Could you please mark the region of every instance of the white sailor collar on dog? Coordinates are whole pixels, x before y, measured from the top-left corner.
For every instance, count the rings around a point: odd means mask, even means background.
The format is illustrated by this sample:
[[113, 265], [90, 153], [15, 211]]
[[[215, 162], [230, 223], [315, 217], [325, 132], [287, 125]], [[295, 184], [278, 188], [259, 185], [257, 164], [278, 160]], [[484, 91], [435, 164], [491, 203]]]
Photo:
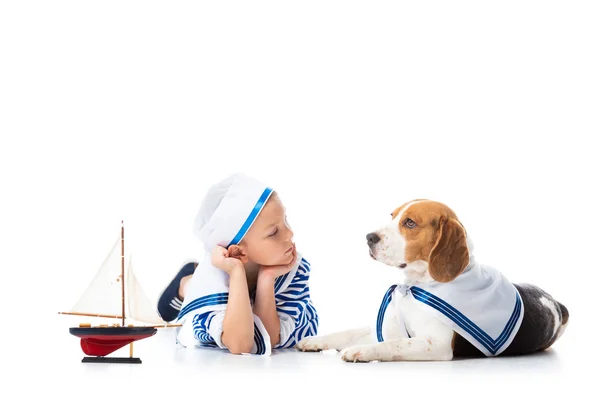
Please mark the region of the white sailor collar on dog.
[[[380, 306], [375, 331], [377, 341], [381, 342], [385, 340], [383, 326], [385, 314], [394, 296], [411, 296], [422, 308], [470, 342], [487, 356], [497, 356], [509, 346], [520, 327], [524, 314], [524, 310], [521, 297], [515, 286], [496, 269], [476, 263], [472, 263], [454, 280], [447, 283], [435, 282], [412, 285], [392, 285], [387, 291]], [[404, 326], [402, 315], [397, 315]], [[406, 337], [410, 337], [405, 325]]]

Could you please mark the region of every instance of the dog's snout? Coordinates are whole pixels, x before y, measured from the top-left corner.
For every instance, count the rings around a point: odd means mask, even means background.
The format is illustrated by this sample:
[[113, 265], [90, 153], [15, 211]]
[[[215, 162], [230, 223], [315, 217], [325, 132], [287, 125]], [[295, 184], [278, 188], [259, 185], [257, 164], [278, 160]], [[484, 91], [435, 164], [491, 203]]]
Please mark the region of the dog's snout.
[[366, 237], [368, 245], [371, 246], [375, 244], [379, 241], [380, 241], [380, 237], [375, 233], [368, 233]]

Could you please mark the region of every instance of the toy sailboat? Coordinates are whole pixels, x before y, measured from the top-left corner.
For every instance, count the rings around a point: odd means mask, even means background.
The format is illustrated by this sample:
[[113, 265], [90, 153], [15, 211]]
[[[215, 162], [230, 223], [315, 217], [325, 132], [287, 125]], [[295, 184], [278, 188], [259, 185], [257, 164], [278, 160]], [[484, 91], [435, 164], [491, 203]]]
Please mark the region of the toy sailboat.
[[[81, 362], [137, 363], [141, 363], [141, 359], [133, 356], [133, 342], [153, 336], [157, 332], [157, 328], [179, 326], [165, 323], [158, 314], [153, 304], [146, 295], [134, 274], [130, 257], [126, 268], [125, 264], [124, 237], [124, 228], [122, 223], [120, 237], [116, 240], [93, 280], [73, 308], [68, 312], [59, 312], [59, 314], [75, 315], [102, 318], [110, 318], [121, 319], [121, 324], [116, 323], [111, 325], [103, 324], [95, 326], [85, 322], [69, 329], [70, 333], [80, 339], [80, 344], [83, 351], [87, 356], [83, 358]], [[126, 345], [130, 345], [130, 352], [129, 357], [105, 357]], [[125, 325], [126, 318], [139, 323]], [[119, 241], [121, 250], [119, 255]]]

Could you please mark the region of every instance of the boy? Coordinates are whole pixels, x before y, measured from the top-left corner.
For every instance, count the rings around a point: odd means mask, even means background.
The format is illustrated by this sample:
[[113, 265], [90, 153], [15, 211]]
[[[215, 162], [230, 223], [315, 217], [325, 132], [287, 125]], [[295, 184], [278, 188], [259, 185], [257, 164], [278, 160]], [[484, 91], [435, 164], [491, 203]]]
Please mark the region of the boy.
[[176, 340], [184, 346], [196, 346], [228, 349], [233, 354], [271, 354], [271, 349], [291, 348], [304, 337], [317, 335], [318, 315], [310, 297], [309, 285], [310, 265], [296, 250], [292, 231], [287, 222], [285, 208], [276, 192], [255, 179], [242, 174], [235, 174], [209, 188], [194, 223], [194, 233], [204, 242], [205, 256], [201, 263], [190, 262], [185, 264], [159, 299], [158, 310], [165, 321], [176, 320], [182, 324]]

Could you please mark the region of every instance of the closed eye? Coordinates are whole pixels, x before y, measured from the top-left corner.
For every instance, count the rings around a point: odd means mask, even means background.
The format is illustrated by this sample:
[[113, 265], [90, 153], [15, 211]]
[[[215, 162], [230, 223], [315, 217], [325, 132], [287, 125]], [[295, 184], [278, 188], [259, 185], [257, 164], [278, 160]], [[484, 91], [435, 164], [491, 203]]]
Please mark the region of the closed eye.
[[417, 225], [414, 221], [409, 218], [407, 218], [403, 223], [404, 226], [410, 229], [412, 229], [416, 227]]

